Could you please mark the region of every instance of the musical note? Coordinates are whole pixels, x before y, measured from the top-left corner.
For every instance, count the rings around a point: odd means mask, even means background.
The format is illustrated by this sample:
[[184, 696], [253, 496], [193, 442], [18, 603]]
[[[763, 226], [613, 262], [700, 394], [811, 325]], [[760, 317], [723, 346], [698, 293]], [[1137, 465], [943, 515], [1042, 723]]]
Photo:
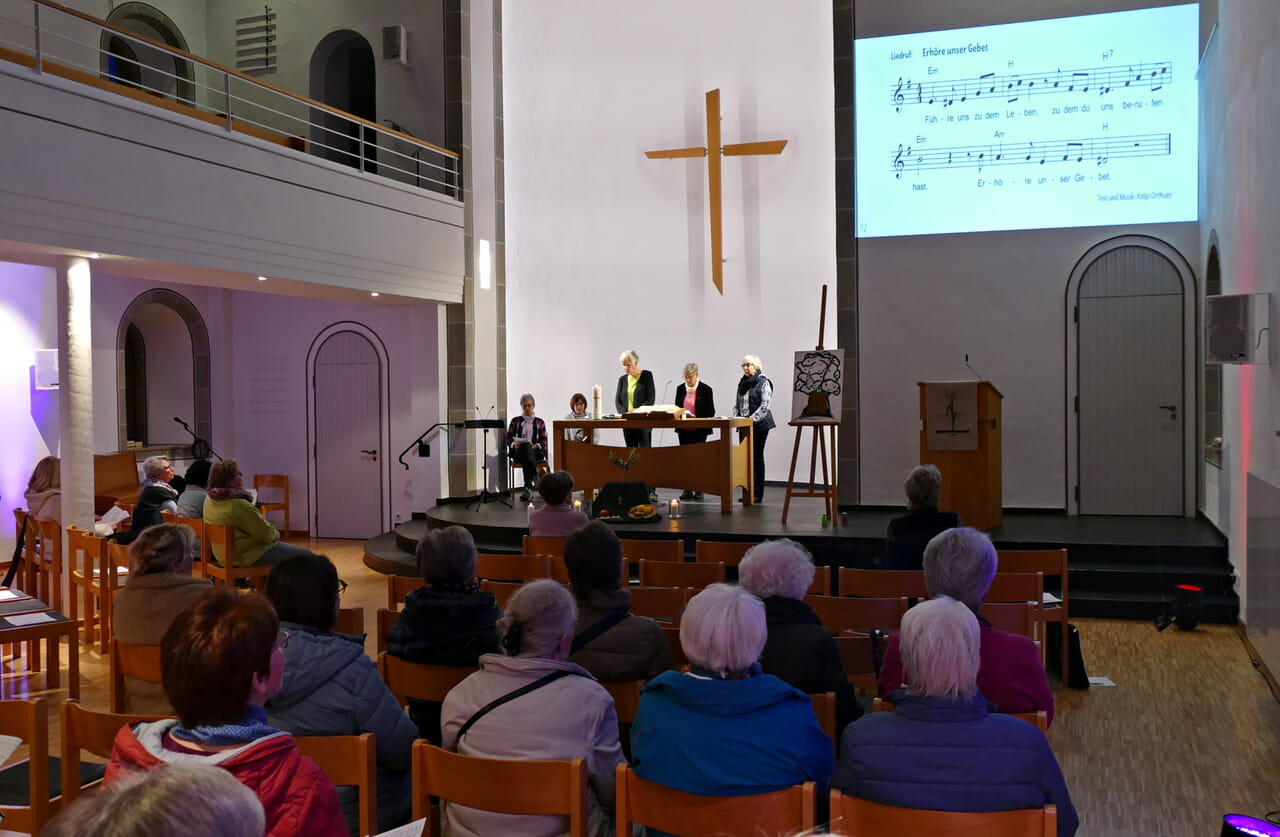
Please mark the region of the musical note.
[[893, 167], [895, 171], [895, 178], [900, 179], [904, 164], [902, 160], [903, 153], [903, 147], [900, 143], [893, 161]]
[[[901, 92], [904, 82], [900, 76], [893, 97], [896, 107], [895, 109], [900, 113], [905, 99], [905, 98]], [[909, 80], [905, 83], [909, 86]]]
[[[1000, 74], [988, 72], [975, 77], [916, 82], [901, 78], [889, 88], [891, 106], [900, 113], [915, 105], [951, 108], [972, 98], [978, 100], [999, 90], [1003, 91], [1009, 104], [1031, 97], [1033, 93], [1062, 95], [1085, 93], [1095, 90], [1100, 98], [1126, 88], [1145, 87], [1156, 93], [1173, 80], [1172, 62], [1166, 61], [1132, 65], [1108, 65], [1065, 70], [1041, 71], [1025, 74]], [[1039, 83], [1040, 91], [1034, 90]]]

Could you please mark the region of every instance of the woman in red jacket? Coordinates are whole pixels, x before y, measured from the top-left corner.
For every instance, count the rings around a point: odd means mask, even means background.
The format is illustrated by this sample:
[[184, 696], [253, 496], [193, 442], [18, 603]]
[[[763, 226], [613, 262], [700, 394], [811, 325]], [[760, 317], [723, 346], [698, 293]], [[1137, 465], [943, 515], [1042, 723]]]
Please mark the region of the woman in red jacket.
[[270, 603], [256, 594], [241, 596], [227, 589], [212, 589], [193, 608], [178, 615], [161, 641], [163, 686], [179, 718], [124, 727], [117, 733], [105, 780], [108, 785], [130, 771], [146, 771], [162, 764], [206, 764], [224, 768], [259, 797], [267, 819], [265, 837], [346, 837], [347, 831], [333, 784], [317, 764], [300, 754], [291, 735], [267, 726], [264, 704], [280, 687], [283, 670], [283, 650], [289, 635], [280, 632], [278, 618]]

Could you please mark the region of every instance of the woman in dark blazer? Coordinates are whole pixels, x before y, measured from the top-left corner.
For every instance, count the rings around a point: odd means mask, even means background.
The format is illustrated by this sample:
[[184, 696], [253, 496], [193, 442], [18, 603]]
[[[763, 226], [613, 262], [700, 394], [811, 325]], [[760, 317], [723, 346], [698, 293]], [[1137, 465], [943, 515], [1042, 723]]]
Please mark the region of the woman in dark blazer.
[[[716, 416], [711, 386], [699, 382], [699, 369], [696, 363], [689, 363], [683, 368], [684, 383], [677, 386], [674, 403], [693, 414], [695, 418], [708, 418]], [[677, 430], [675, 430], [680, 445], [685, 445], [704, 442], [708, 439], [711, 433], [709, 429], [691, 430]], [[701, 492], [686, 491], [681, 494], [680, 500], [704, 500]], [[693, 394], [692, 405], [689, 398], [689, 394]]]
[[[621, 354], [620, 359], [624, 373], [619, 379], [615, 396], [615, 405], [617, 412], [621, 415], [642, 406], [653, 405], [656, 399], [656, 389], [651, 372], [641, 369], [636, 351], [628, 349]], [[651, 447], [651, 429], [623, 429], [625, 444], [629, 447]]]

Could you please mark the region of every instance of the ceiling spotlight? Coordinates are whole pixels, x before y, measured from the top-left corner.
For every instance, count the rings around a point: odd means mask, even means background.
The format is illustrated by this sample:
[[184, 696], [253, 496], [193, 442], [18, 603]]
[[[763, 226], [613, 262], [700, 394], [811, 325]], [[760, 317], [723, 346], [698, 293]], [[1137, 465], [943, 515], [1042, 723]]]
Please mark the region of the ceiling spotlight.
[[369, 294], [373, 297], [377, 297], [380, 296], [379, 292], [374, 291]]
[[259, 275], [258, 278], [257, 276], [258, 281], [267, 281], [267, 277]]

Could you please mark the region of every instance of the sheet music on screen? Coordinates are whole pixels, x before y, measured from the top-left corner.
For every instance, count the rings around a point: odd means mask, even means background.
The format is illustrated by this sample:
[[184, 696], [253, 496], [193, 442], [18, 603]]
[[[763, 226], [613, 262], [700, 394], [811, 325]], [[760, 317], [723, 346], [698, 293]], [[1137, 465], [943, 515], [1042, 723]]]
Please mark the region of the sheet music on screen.
[[1197, 124], [1198, 6], [1187, 5], [855, 40], [857, 237], [870, 237], [1188, 221], [1197, 218]]

